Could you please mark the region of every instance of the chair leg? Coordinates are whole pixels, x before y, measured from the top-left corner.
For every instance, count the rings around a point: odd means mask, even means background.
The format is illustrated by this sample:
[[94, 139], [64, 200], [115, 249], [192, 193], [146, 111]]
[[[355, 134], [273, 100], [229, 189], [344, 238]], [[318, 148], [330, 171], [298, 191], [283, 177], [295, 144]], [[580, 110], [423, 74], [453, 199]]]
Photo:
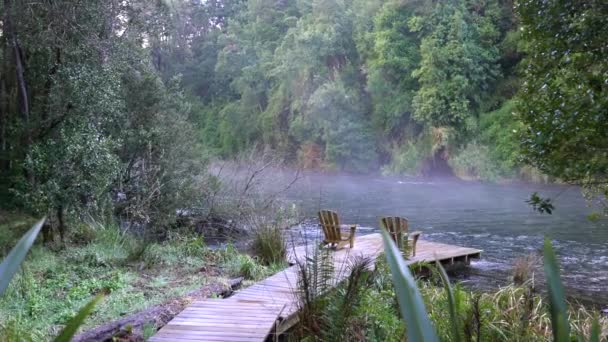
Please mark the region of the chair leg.
[[419, 236], [420, 235], [415, 235], [413, 239], [413, 243], [412, 256], [415, 256], [416, 254], [416, 247]]
[[350, 248], [352, 249], [354, 246], [354, 242], [355, 236], [356, 226], [351, 226], [350, 229]]

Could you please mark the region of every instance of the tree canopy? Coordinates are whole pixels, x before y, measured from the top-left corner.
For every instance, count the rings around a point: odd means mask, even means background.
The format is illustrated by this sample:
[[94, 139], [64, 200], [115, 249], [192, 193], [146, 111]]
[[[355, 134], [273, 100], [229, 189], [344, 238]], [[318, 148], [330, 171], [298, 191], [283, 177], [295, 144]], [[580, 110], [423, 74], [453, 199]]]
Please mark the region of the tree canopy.
[[269, 150], [293, 166], [351, 172], [376, 172], [416, 175], [432, 173], [439, 165], [461, 177], [486, 180], [530, 177], [538, 173], [569, 182], [604, 185], [588, 189], [604, 192], [608, 165], [605, 138], [608, 132], [606, 84], [607, 66], [603, 26], [608, 7], [601, 1], [420, 0], [410, 1], [351, 0], [57, 1], [50, 2], [3, 0], [2, 9], [0, 100], [0, 195], [4, 202], [38, 213], [53, 212], [58, 218], [79, 208], [147, 223], [165, 224], [178, 208], [197, 196], [197, 181], [204, 172], [206, 157], [229, 158], [252, 148]]

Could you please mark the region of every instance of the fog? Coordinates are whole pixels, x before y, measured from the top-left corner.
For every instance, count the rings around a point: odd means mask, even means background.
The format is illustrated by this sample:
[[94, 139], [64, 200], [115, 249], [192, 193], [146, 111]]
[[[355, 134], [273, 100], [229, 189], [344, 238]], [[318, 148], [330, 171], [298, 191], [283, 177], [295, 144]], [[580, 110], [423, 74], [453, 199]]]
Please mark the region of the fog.
[[[287, 199], [296, 204], [302, 217], [310, 218], [313, 223], [319, 208], [337, 210], [343, 222], [359, 224], [373, 229], [360, 229], [359, 234], [373, 232], [379, 225], [379, 217], [396, 215], [407, 217], [410, 222], [410, 229], [422, 230], [424, 239], [483, 249], [481, 261], [472, 264], [478, 271], [505, 270], [510, 268], [514, 259], [541, 250], [544, 236], [549, 236], [553, 241], [565, 272], [563, 276], [567, 286], [591, 293], [605, 289], [608, 276], [608, 229], [606, 221], [591, 222], [586, 216], [591, 212], [578, 187], [551, 186], [536, 184], [516, 184], [502, 185], [460, 181], [454, 178], [391, 178], [379, 176], [359, 176], [336, 174], [305, 173], [298, 182], [291, 187], [286, 195]], [[555, 210], [552, 215], [536, 213], [525, 201], [535, 190], [544, 196], [554, 198]]]

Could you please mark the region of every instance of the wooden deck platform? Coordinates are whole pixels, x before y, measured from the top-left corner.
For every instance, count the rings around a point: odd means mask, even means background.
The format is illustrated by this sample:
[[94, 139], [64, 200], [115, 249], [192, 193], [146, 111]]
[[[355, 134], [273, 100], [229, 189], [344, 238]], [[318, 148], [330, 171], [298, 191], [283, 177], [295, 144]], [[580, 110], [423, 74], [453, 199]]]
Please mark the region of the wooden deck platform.
[[[225, 299], [208, 299], [195, 301], [161, 329], [149, 341], [155, 342], [182, 341], [264, 341], [270, 333], [282, 333], [294, 325], [297, 321], [298, 301], [296, 293], [297, 285], [297, 266], [292, 266], [264, 280], [244, 289]], [[422, 261], [448, 263], [461, 262], [468, 263], [473, 258], [479, 258], [482, 250], [419, 240], [416, 256], [406, 261], [410, 264]], [[354, 249], [345, 248], [332, 253], [334, 268], [334, 283], [338, 284], [346, 277], [345, 266], [349, 259], [360, 256], [375, 259], [383, 250], [382, 236], [376, 233], [357, 237]], [[313, 246], [298, 246], [290, 252], [288, 258], [292, 264], [298, 260], [302, 260], [311, 253]]]

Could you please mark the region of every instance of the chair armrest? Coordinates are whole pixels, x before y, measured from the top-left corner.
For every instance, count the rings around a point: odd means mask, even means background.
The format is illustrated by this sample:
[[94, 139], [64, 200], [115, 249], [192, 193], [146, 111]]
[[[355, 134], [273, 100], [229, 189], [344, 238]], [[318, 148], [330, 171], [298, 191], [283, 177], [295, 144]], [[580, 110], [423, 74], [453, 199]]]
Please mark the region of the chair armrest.
[[415, 231], [410, 233], [409, 232], [408, 236], [413, 238], [415, 239], [419, 238], [419, 237], [422, 233], [422, 231]]
[[358, 227], [358, 224], [340, 224], [340, 229], [352, 229], [354, 226], [354, 228]]
[[[340, 227], [341, 230], [345, 230], [347, 229], [349, 230], [349, 234], [347, 238], [346, 236], [346, 239], [349, 239], [355, 235], [356, 228], [359, 226], [356, 224], [341, 224]], [[347, 233], [343, 233], [341, 234], [345, 234]], [[347, 235], [342, 235], [345, 236]]]

